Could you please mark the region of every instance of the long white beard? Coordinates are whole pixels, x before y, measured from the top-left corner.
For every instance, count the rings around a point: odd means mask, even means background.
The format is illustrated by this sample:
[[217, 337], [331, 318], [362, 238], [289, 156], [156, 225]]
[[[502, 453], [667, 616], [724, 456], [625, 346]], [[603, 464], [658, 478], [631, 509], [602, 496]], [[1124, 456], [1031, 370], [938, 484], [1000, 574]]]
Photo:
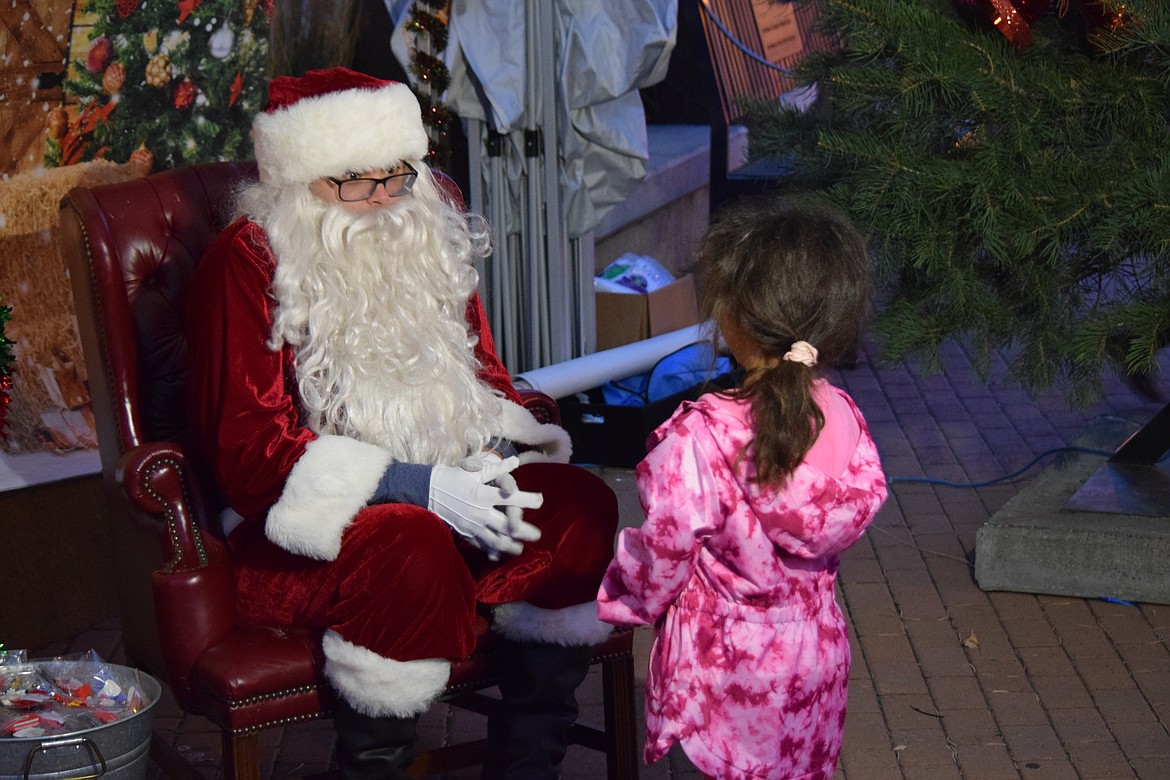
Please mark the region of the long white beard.
[[[299, 188], [277, 194], [255, 217], [267, 231], [278, 262], [272, 291], [278, 303], [270, 346], [277, 350], [285, 342], [294, 349], [298, 387], [308, 426], [317, 433], [343, 435], [381, 446], [402, 462], [453, 464], [486, 446], [499, 431], [492, 423], [500, 418], [502, 400], [476, 378], [475, 339], [468, 331], [465, 308], [477, 282], [471, 254], [487, 252], [486, 231], [471, 230], [467, 218], [441, 202], [432, 182], [420, 179], [413, 196], [392, 207], [362, 216], [322, 202]], [[261, 202], [257, 192], [251, 202]]]

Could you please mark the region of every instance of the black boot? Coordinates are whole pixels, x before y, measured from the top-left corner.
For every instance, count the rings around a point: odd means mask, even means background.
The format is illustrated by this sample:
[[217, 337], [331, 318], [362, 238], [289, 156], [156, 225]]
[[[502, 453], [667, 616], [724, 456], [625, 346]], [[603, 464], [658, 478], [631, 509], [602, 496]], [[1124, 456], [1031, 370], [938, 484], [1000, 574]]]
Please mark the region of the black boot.
[[504, 640], [497, 660], [499, 685], [503, 702], [500, 711], [488, 719], [489, 757], [483, 768], [483, 780], [546, 780], [559, 777], [559, 766], [566, 752], [568, 731], [579, 713], [575, 692], [587, 674], [591, 653], [589, 646], [566, 647], [552, 644]]
[[337, 737], [337, 764], [344, 780], [404, 780], [408, 777], [406, 770], [414, 757], [417, 734], [418, 715], [407, 717], [371, 717], [355, 711], [339, 696], [334, 705], [334, 726]]

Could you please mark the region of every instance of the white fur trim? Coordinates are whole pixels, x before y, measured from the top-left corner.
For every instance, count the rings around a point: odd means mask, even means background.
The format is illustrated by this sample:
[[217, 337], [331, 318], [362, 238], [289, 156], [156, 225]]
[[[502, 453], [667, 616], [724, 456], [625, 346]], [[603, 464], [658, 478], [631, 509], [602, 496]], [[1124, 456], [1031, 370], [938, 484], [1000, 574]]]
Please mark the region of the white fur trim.
[[495, 632], [513, 641], [524, 642], [540, 642], [565, 646], [590, 646], [603, 641], [612, 633], [613, 626], [598, 619], [596, 600], [556, 610], [543, 609], [524, 602], [512, 602], [500, 605], [494, 608], [492, 627]]
[[383, 657], [363, 647], [349, 642], [333, 631], [326, 631], [321, 641], [326, 659], [324, 671], [333, 686], [354, 710], [370, 717], [409, 717], [426, 711], [445, 689], [450, 673], [450, 663], [445, 659], [423, 659], [403, 662]]
[[571, 441], [567, 432], [560, 426], [538, 422], [531, 412], [520, 405], [508, 400], [502, 400], [502, 411], [499, 422], [502, 427], [502, 437], [517, 444], [533, 446], [537, 448], [520, 454], [521, 463], [539, 461], [569, 463], [572, 451]]
[[392, 458], [388, 452], [379, 447], [342, 436], [324, 435], [310, 443], [291, 471], [278, 501], [270, 509], [266, 521], [265, 532], [270, 541], [287, 551], [321, 560], [334, 560], [339, 553], [342, 534], [355, 515], [368, 503]]
[[305, 98], [271, 113], [260, 113], [253, 122], [254, 149], [261, 182], [268, 184], [308, 183], [325, 176], [340, 176], [348, 171], [362, 172], [375, 169], [389, 169], [402, 160], [423, 160], [429, 147], [418, 100], [406, 84], [394, 83], [378, 89], [353, 89]]

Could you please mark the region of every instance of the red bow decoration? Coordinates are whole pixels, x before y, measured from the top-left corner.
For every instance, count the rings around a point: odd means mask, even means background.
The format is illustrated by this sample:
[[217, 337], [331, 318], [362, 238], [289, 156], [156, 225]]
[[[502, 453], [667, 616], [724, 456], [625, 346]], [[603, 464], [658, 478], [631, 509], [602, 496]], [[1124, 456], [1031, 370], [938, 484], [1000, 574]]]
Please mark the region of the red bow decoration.
[[[994, 27], [1018, 48], [1026, 48], [1031, 42], [1031, 25], [1054, 5], [1053, 0], [956, 0], [963, 6], [976, 9], [984, 13]], [[1090, 38], [1101, 33], [1114, 30], [1127, 22], [1130, 16], [1121, 0], [1077, 0], [1077, 4], [1086, 24], [1086, 31]], [[1063, 19], [1069, 10], [1070, 0], [1056, 0], [1057, 15]]]

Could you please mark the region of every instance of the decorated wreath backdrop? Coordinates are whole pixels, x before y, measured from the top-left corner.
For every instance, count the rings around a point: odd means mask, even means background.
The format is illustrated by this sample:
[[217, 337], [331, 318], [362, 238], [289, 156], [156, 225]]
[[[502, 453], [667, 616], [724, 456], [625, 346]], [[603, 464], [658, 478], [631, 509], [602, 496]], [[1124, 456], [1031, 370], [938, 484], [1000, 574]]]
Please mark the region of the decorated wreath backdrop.
[[64, 91], [77, 102], [68, 111], [64, 106], [51, 111], [45, 163], [52, 167], [101, 158], [117, 162], [148, 162], [157, 170], [189, 163], [251, 158], [250, 123], [255, 113], [263, 108], [267, 79], [267, 39], [273, 0], [84, 0], [74, 28], [92, 22], [84, 47], [76, 47]]

